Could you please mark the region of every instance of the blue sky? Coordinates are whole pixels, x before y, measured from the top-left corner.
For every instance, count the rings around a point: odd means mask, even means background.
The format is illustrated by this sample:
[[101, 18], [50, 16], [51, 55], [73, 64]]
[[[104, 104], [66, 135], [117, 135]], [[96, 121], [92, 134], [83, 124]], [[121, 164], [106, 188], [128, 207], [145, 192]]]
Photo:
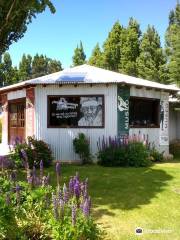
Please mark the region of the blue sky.
[[148, 24], [155, 26], [161, 37], [162, 44], [164, 41], [164, 34], [167, 28], [169, 11], [174, 8], [176, 4], [176, 0], [97, 0], [52, 0], [57, 10], [53, 16], [48, 9], [43, 13], [37, 16], [29, 26], [27, 31], [22, 39], [15, 43], [9, 48], [9, 52], [12, 57], [13, 65], [18, 65], [23, 53], [34, 55], [37, 53], [42, 54], [46, 54], [47, 56], [61, 61], [64, 68], [69, 67], [72, 63], [72, 58], [74, 50], [80, 40], [82, 41], [87, 58], [91, 55], [92, 50], [97, 42], [102, 45], [113, 25], [115, 21], [119, 20], [122, 25], [126, 26], [130, 16], [134, 17], [139, 22], [143, 33], [146, 29]]

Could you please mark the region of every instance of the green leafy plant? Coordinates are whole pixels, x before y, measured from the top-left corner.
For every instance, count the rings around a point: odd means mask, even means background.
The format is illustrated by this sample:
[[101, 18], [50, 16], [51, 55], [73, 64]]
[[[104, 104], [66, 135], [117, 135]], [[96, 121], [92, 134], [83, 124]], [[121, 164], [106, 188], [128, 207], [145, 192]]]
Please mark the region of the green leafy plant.
[[151, 161], [156, 162], [163, 162], [164, 161], [164, 157], [163, 156], [164, 152], [159, 152], [155, 147], [154, 145], [150, 150], [149, 152], [150, 158]]
[[130, 166], [139, 167], [148, 166], [152, 163], [151, 162], [148, 157], [149, 155], [148, 148], [147, 144], [145, 144], [141, 141], [137, 139], [134, 136], [134, 139], [126, 139], [122, 140], [118, 138], [113, 138], [109, 137], [109, 139], [102, 138], [104, 139], [100, 140], [100, 138], [97, 145], [99, 150], [97, 156], [98, 160], [98, 164], [105, 166]]
[[170, 152], [170, 153], [174, 155], [174, 157], [179, 158], [180, 156], [180, 141], [176, 141], [172, 143], [171, 143], [169, 148]]
[[[39, 173], [34, 166], [33, 169], [26, 168], [27, 181], [18, 181], [18, 178], [10, 171], [4, 171], [0, 177], [1, 190], [0, 201], [0, 235], [1, 239], [16, 239], [29, 240], [27, 239], [48, 240], [96, 240], [100, 239], [100, 232], [97, 226], [91, 216], [91, 199], [88, 193], [88, 180], [81, 181], [78, 173], [70, 179], [67, 186], [61, 182], [57, 181], [57, 187], [53, 188], [49, 183], [49, 175], [44, 176], [43, 162], [41, 160], [40, 169]], [[56, 173], [61, 178], [60, 164], [56, 162]]]
[[87, 138], [84, 133], [79, 133], [77, 139], [76, 137], [73, 141], [73, 144], [75, 152], [79, 155], [81, 160], [83, 164], [91, 163], [91, 159], [90, 148], [89, 140]]
[[27, 156], [28, 163], [31, 168], [32, 168], [33, 165], [39, 166], [41, 160], [43, 160], [44, 164], [45, 168], [46, 167], [50, 166], [53, 160], [52, 152], [48, 144], [46, 143], [42, 140], [38, 140], [32, 137], [28, 137], [27, 140], [28, 141], [24, 143], [20, 143], [16, 144], [16, 145], [10, 156], [10, 158], [17, 168], [20, 167], [24, 166], [23, 165], [24, 155], [23, 157], [22, 151], [24, 151]]
[[128, 145], [127, 152], [128, 150], [128, 162], [129, 166], [139, 167], [143, 167], [151, 165], [151, 162], [148, 157], [148, 150], [146, 145], [145, 145], [141, 142], [130, 142]]

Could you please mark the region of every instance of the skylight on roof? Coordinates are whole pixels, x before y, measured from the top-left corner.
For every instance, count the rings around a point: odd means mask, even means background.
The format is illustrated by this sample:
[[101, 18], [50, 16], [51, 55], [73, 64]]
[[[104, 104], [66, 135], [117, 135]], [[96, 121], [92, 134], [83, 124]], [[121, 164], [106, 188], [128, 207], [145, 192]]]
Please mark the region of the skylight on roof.
[[55, 82], [84, 82], [84, 78], [85, 80], [86, 73], [65, 73]]

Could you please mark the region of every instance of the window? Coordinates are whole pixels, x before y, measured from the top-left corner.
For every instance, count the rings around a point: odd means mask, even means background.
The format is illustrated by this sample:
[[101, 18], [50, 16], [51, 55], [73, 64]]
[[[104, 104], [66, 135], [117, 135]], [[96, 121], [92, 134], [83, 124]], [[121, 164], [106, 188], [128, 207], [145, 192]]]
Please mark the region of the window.
[[104, 96], [100, 95], [86, 95], [84, 96], [48, 96], [48, 127], [71, 128], [85, 128], [89, 127], [94, 128], [100, 128], [104, 127]]
[[139, 98], [135, 97], [131, 97], [130, 100], [130, 107], [129, 112], [130, 110], [129, 121], [130, 127], [144, 128], [148, 128], [159, 127], [160, 113], [159, 115], [160, 101], [159, 99]]

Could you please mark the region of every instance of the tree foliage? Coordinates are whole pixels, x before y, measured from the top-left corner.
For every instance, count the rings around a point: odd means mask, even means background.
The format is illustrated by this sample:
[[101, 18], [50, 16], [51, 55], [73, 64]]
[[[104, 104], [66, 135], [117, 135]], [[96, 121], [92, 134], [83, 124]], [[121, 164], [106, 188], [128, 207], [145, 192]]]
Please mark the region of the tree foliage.
[[62, 70], [62, 66], [60, 61], [54, 59], [49, 58], [42, 54], [41, 55], [37, 54], [33, 57], [29, 55], [26, 56], [25, 53], [22, 57], [22, 59], [19, 65], [19, 77], [21, 81], [23, 80], [27, 80], [33, 78], [39, 77], [45, 75], [60, 71]]
[[6, 51], [13, 42], [17, 42], [19, 39], [23, 37], [27, 29], [27, 24], [31, 23], [32, 19], [36, 17], [37, 14], [42, 13], [48, 6], [52, 13], [55, 13], [55, 9], [51, 1], [49, 0], [23, 0], [25, 1], [19, 0], [1, 0], [0, 3], [0, 56]]
[[82, 42], [80, 40], [80, 46], [77, 45], [77, 46], [74, 51], [74, 54], [72, 58], [73, 60], [73, 66], [76, 66], [84, 64], [86, 62], [85, 59], [86, 61], [86, 56], [84, 50]]
[[141, 30], [140, 32], [140, 27], [137, 21], [132, 18], [130, 18], [129, 23], [127, 28], [122, 30], [121, 39], [121, 58], [119, 71], [122, 73], [124, 73], [132, 76], [136, 76], [138, 75], [137, 71], [137, 67], [136, 60], [139, 55], [140, 40]]
[[178, 2], [177, 4], [174, 11], [173, 9], [170, 13], [169, 18], [169, 25], [166, 32], [166, 51], [168, 59], [169, 80], [169, 82], [176, 83], [179, 87], [180, 85], [180, 5]]
[[7, 52], [3, 55], [1, 63], [0, 64], [0, 77], [1, 81], [0, 82], [0, 86], [5, 86], [22, 81], [38, 77], [56, 72], [61, 71], [62, 69], [62, 65], [60, 61], [46, 57], [47, 56], [40, 54], [42, 55], [36, 54], [34, 57], [30, 55], [23, 54], [22, 58], [19, 64], [19, 68], [15, 67], [12, 66], [12, 62], [10, 54]]
[[108, 36], [103, 45], [103, 67], [106, 69], [118, 72], [121, 56], [121, 39], [122, 27], [119, 22], [118, 20], [113, 26], [111, 31], [110, 31]]
[[98, 67], [103, 67], [103, 59], [102, 52], [98, 43], [97, 43], [95, 47], [92, 52], [91, 57], [89, 59], [88, 63], [91, 65]]
[[148, 25], [147, 31], [144, 33], [140, 44], [140, 54], [137, 60], [138, 76], [143, 78], [146, 79], [161, 82], [161, 80], [160, 76], [162, 75], [161, 71], [163, 71], [163, 67], [161, 67], [165, 64], [166, 60], [164, 56], [162, 46], [161, 48], [160, 38], [157, 32], [153, 26]]
[[1, 81], [0, 82], [0, 86], [5, 86], [15, 83], [19, 80], [18, 72], [17, 68], [12, 66], [12, 61], [9, 53], [5, 53], [3, 57], [3, 59], [0, 64], [0, 77]]
[[30, 79], [32, 72], [32, 58], [28, 53], [27, 57], [24, 53], [22, 57], [22, 58], [19, 64], [19, 76], [22, 82], [24, 80]]

